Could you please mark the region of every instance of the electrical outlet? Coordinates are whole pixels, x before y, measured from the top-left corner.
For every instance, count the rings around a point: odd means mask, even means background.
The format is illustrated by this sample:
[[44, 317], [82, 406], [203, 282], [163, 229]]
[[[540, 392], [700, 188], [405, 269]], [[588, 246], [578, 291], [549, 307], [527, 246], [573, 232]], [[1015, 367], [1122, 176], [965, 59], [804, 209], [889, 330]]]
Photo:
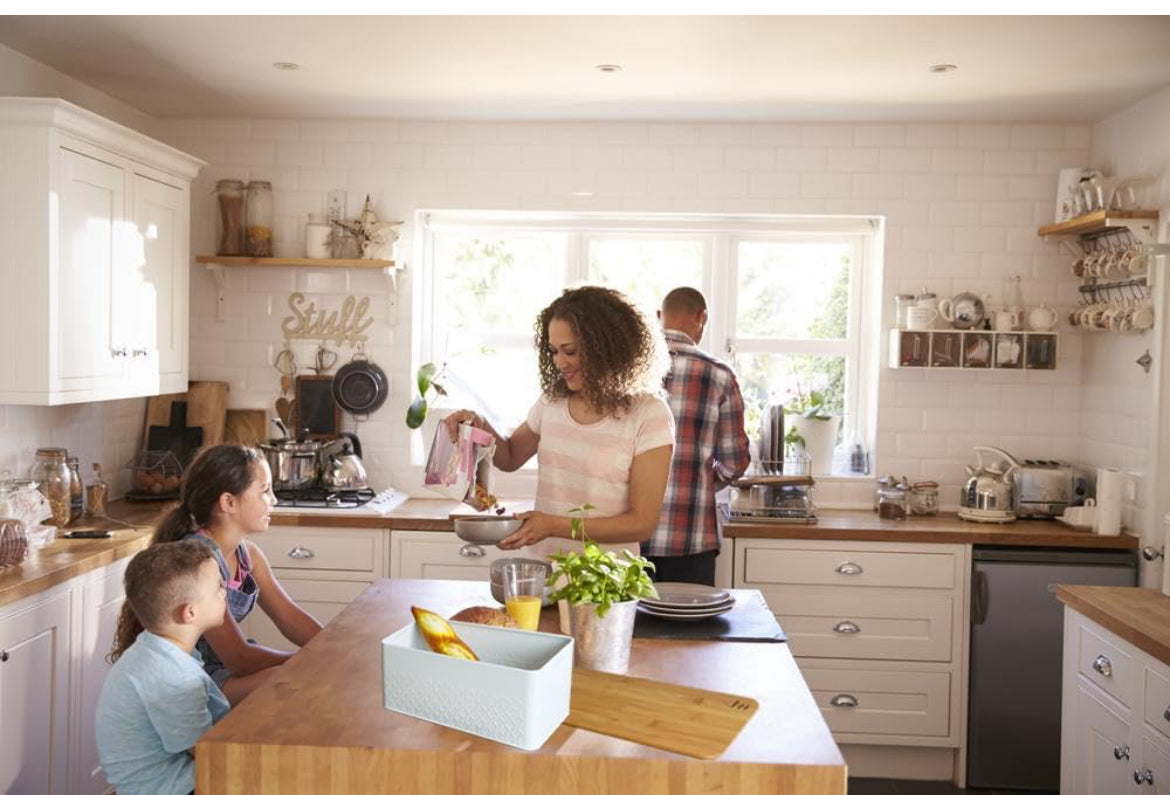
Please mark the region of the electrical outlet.
[[330, 190], [327, 196], [327, 220], [342, 220], [344, 217], [346, 202], [346, 191], [342, 189]]
[[1142, 476], [1141, 473], [1127, 471], [1124, 484], [1124, 498], [1126, 502], [1135, 503], [1137, 499], [1138, 483]]

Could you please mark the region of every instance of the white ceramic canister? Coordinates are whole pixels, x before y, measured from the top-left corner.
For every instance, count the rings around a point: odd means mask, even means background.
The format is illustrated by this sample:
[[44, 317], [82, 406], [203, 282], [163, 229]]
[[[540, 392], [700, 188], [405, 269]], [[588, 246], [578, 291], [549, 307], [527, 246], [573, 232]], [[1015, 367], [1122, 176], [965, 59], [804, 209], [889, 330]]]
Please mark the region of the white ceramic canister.
[[309, 214], [305, 230], [306, 248], [306, 259], [331, 259], [331, 247], [332, 243], [331, 226], [322, 214]]
[[[928, 325], [909, 325], [908, 328], [919, 329], [926, 329], [933, 328], [940, 315], [937, 298], [936, 294], [925, 289], [917, 295], [915, 302], [915, 309], [929, 310], [933, 315]], [[919, 322], [921, 322], [923, 315], [919, 315]]]

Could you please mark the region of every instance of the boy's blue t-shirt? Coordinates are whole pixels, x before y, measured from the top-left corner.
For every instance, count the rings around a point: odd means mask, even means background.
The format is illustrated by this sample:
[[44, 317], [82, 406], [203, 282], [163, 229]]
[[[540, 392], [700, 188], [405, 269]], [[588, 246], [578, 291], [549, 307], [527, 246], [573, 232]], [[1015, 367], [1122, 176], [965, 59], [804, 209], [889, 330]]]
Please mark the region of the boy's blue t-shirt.
[[143, 631], [112, 667], [101, 691], [96, 712], [96, 737], [100, 762], [108, 780], [120, 795], [178, 793], [185, 795], [194, 790], [194, 761], [188, 753], [200, 736], [229, 711], [229, 703], [220, 689], [203, 670], [198, 652], [186, 653], [174, 643], [148, 631]]

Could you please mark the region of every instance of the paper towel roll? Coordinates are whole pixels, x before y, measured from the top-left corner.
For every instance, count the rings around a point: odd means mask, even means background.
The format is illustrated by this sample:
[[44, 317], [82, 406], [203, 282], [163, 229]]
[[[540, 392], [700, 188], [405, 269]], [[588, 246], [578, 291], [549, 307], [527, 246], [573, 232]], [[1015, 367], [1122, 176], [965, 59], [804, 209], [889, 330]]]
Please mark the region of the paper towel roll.
[[1121, 527], [1122, 493], [1124, 480], [1122, 471], [1115, 469], [1098, 468], [1097, 472], [1096, 495], [1097, 506], [1094, 524], [1094, 533], [1102, 535], [1119, 535]]

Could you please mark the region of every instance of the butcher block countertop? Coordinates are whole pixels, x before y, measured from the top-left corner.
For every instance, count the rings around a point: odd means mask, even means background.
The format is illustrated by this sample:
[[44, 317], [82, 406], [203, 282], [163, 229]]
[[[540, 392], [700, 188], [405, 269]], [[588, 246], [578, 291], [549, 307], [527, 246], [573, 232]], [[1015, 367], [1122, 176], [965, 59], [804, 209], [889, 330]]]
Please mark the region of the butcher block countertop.
[[46, 590], [60, 583], [133, 555], [148, 545], [153, 519], [172, 504], [147, 503], [141, 504], [114, 502], [109, 507], [110, 516], [137, 527], [133, 530], [115, 522], [89, 519], [82, 524], [66, 529], [109, 529], [112, 535], [110, 539], [67, 539], [59, 537], [55, 542], [39, 549], [32, 550], [21, 564], [0, 569], [0, 607]]
[[[701, 760], [562, 725], [538, 751], [526, 752], [383, 708], [381, 639], [412, 621], [409, 609], [413, 603], [447, 615], [469, 605], [491, 602], [486, 583], [383, 579], [374, 583], [266, 683], [201, 738], [195, 750], [198, 793], [337, 793], [360, 792], [446, 793], [566, 793], [637, 792], [641, 795], [719, 792], [727, 794], [778, 792], [845, 795], [847, 767], [786, 645], [782, 643], [729, 643], [634, 639], [629, 674], [755, 698], [761, 706], [721, 758]], [[545, 609], [541, 629], [555, 632], [556, 610]]]
[[724, 536], [737, 538], [796, 539], [933, 543], [952, 543], [990, 545], [1058, 547], [1104, 549], [1136, 549], [1141, 545], [1138, 537], [1124, 534], [1113, 536], [1096, 535], [1086, 530], [1078, 530], [1053, 520], [1021, 520], [1006, 524], [986, 524], [962, 521], [954, 513], [941, 513], [935, 516], [912, 516], [902, 521], [879, 519], [872, 510], [818, 509], [818, 523], [813, 525], [736, 521], [724, 525]]
[[1057, 599], [1166, 664], [1170, 665], [1170, 597], [1149, 588], [1072, 585], [1057, 585], [1056, 590]]

